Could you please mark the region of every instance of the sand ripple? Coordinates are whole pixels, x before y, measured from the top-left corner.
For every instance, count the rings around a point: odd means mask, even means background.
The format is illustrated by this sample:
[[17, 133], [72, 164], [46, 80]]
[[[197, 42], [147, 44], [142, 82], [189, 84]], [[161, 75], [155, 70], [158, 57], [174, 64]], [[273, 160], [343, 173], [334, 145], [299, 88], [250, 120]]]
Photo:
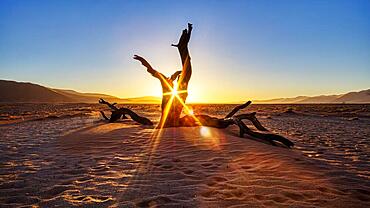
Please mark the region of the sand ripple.
[[[344, 168], [336, 164], [342, 162], [341, 157], [343, 153], [338, 146], [319, 149], [307, 149], [304, 144], [315, 146], [297, 135], [297, 130], [306, 136], [308, 131], [317, 136], [322, 136], [317, 127], [310, 127], [288, 117], [272, 115], [272, 119], [263, 120], [267, 126], [275, 131], [285, 131], [279, 124], [285, 122], [287, 126], [291, 126], [292, 137], [305, 152], [276, 147], [256, 141], [234, 137], [238, 133], [232, 128], [226, 131], [207, 128], [208, 134], [202, 134], [205, 130], [199, 127], [170, 129], [160, 132], [127, 122], [111, 124], [93, 122], [78, 118], [35, 121], [0, 127], [0, 148], [2, 155], [0, 159], [0, 207], [34, 206], [47, 207], [209, 207], [351, 207], [370, 207], [370, 182], [366, 177], [369, 173], [363, 172], [368, 168], [366, 162], [362, 169]], [[361, 121], [340, 121], [336, 127], [328, 125], [322, 128], [337, 128], [323, 132], [334, 132], [342, 137], [348, 132], [340, 128], [348, 122], [362, 122]], [[329, 154], [341, 154], [337, 157], [325, 156], [320, 160], [304, 155]], [[359, 137], [366, 136], [367, 133], [351, 132]], [[304, 120], [306, 124], [314, 120]], [[338, 122], [329, 120], [325, 123]], [[344, 144], [350, 140], [345, 139]]]

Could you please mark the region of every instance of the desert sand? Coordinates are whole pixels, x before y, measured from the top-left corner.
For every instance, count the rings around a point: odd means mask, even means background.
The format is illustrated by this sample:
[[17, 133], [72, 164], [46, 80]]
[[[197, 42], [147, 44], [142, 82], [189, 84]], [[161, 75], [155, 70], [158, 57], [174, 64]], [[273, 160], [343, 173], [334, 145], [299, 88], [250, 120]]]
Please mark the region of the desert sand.
[[369, 180], [320, 160], [314, 160], [298, 150], [272, 146], [259, 141], [237, 137], [237, 131], [233, 128], [222, 130], [204, 127], [174, 128], [159, 130], [137, 125], [130, 121], [109, 124], [101, 121], [73, 118], [26, 122], [21, 124], [2, 127], [2, 153], [0, 175], [0, 197], [1, 207], [31, 206], [40, 207], [222, 207], [369, 207]]

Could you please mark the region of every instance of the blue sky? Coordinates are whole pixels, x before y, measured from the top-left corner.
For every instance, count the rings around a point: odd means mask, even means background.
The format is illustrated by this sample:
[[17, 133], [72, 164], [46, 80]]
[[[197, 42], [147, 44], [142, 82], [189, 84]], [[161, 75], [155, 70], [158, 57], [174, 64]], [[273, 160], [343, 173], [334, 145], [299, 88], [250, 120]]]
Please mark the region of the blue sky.
[[150, 76], [141, 65], [131, 58], [135, 54], [142, 55], [158, 70], [168, 75], [181, 68], [178, 51], [169, 44], [177, 42], [181, 31], [189, 21], [195, 25], [190, 45], [190, 52], [192, 57], [193, 73], [189, 88], [189, 101], [198, 102], [227, 102], [251, 99], [263, 99], [304, 95], [333, 94], [370, 88], [370, 1], [313, 0], [309, 1], [179, 1], [119, 1], [67, 0], [63, 1], [1, 0], [0, 5], [0, 78], [13, 80], [33, 82], [52, 87], [73, 89], [84, 92], [97, 92], [110, 94], [121, 97], [135, 97], [147, 95], [161, 95], [160, 83]]

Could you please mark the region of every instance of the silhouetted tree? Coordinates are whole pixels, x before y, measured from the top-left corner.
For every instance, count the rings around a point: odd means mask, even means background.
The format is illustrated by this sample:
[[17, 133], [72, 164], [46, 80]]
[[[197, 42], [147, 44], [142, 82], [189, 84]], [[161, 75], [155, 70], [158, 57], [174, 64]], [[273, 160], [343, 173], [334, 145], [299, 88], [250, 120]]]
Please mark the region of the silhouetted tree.
[[[179, 40], [178, 44], [171, 44], [178, 49], [182, 64], [182, 70], [174, 73], [171, 77], [167, 77], [153, 68], [143, 57], [134, 54], [134, 59], [139, 60], [147, 69], [150, 74], [160, 80], [162, 87], [163, 96], [162, 97], [162, 113], [160, 122], [158, 126], [162, 127], [197, 126], [206, 126], [218, 128], [226, 128], [231, 125], [238, 125], [240, 132], [239, 134], [241, 138], [246, 134], [256, 138], [266, 140], [275, 146], [274, 140], [280, 142], [289, 147], [294, 145], [292, 142], [282, 136], [269, 133], [261, 133], [250, 129], [244, 124], [243, 120], [249, 120], [259, 131], [267, 131], [258, 120], [255, 112], [246, 114], [235, 115], [238, 111], [245, 108], [252, 103], [249, 101], [242, 105], [237, 106], [228, 114], [223, 118], [218, 118], [207, 115], [187, 115], [181, 118], [180, 117], [184, 107], [188, 93], [187, 91], [189, 82], [192, 74], [192, 70], [188, 46], [192, 30], [192, 24], [188, 23], [188, 28], [183, 30]], [[174, 82], [177, 78], [177, 95], [173, 94]]]
[[[192, 72], [191, 64], [190, 59], [188, 48], [188, 44], [190, 39], [192, 28], [192, 24], [188, 23], [188, 29], [183, 30], [180, 38], [178, 44], [172, 44], [172, 46], [177, 47], [181, 58], [182, 64], [182, 71], [176, 71], [172, 76], [168, 77], [154, 69], [144, 58], [135, 54], [133, 58], [141, 62], [147, 69], [147, 70], [151, 75], [160, 80], [162, 88], [163, 95], [162, 96], [162, 105], [161, 103], [162, 113], [160, 121], [158, 126], [163, 127], [171, 127], [178, 126], [179, 119], [188, 95], [187, 91], [188, 85]], [[177, 89], [175, 89], [173, 83], [177, 78]], [[178, 92], [176, 96], [172, 93], [174, 90]]]

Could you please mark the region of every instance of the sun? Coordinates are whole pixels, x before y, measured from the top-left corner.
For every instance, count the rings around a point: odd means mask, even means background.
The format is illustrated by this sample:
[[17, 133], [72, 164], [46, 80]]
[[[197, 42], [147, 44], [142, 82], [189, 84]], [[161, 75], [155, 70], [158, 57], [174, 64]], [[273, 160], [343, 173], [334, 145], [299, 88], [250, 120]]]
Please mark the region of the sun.
[[179, 95], [178, 94], [178, 92], [176, 88], [174, 88], [171, 93], [173, 96]]

